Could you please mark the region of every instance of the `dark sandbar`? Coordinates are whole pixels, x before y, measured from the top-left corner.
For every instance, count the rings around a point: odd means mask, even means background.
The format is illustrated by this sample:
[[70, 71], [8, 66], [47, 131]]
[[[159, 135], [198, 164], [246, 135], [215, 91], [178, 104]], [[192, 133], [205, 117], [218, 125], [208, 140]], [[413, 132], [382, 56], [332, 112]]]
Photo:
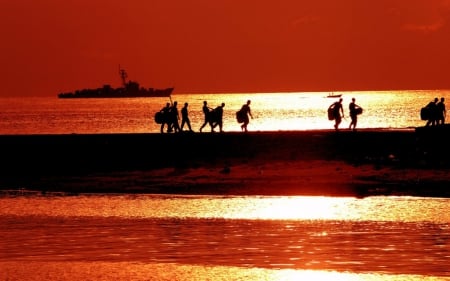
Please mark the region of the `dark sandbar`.
[[0, 189], [12, 189], [25, 188], [47, 192], [60, 191], [77, 193], [92, 192], [191, 194], [281, 195], [322, 195], [345, 196], [389, 195], [433, 196], [448, 197], [450, 179], [447, 175], [449, 150], [441, 139], [448, 127], [444, 126], [440, 130], [426, 128], [398, 130], [380, 129], [362, 129], [355, 132], [344, 130], [337, 132], [330, 130], [231, 133], [127, 134], [16, 135], [0, 135], [0, 146], [2, 150], [2, 173], [0, 177]]

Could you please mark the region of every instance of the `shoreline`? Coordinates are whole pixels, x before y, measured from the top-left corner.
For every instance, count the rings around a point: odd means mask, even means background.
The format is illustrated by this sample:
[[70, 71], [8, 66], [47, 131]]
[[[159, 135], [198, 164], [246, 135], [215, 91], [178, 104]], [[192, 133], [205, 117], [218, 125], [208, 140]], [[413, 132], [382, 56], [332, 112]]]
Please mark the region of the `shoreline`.
[[393, 195], [450, 197], [448, 166], [448, 149], [439, 145], [429, 145], [436, 142], [434, 134], [442, 134], [435, 129], [360, 129], [356, 132], [343, 129], [338, 132], [327, 130], [227, 133], [132, 134], [6, 135], [0, 136], [4, 165], [0, 179], [0, 190], [37, 190], [45, 194], [49, 192], [66, 192], [70, 194], [89, 193], [134, 193], [216, 195], [297, 195], [350, 196]]

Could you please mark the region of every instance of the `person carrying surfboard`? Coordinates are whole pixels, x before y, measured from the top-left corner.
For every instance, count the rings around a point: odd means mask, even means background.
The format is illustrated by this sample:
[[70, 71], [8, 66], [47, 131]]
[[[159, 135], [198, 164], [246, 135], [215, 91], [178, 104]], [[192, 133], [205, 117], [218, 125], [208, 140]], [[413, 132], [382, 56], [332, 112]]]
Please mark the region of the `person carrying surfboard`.
[[204, 122], [200, 128], [199, 131], [202, 132], [202, 129], [209, 123], [209, 119], [210, 111], [211, 111], [214, 109], [209, 107], [208, 108], [207, 101], [203, 101], [203, 104], [202, 111], [204, 114]]
[[334, 127], [337, 132], [338, 128], [338, 127], [344, 117], [344, 113], [342, 103], [343, 99], [341, 97], [340, 99], [329, 106], [328, 111], [332, 117], [335, 121], [335, 123]]
[[351, 130], [353, 126], [353, 131], [356, 131], [357, 120], [357, 116], [362, 113], [362, 108], [355, 103], [355, 98], [352, 98], [352, 102], [349, 105], [349, 114], [351, 118], [351, 122], [349, 126], [350, 131]]
[[239, 123], [243, 123], [241, 126], [241, 130], [245, 132], [247, 132], [247, 126], [249, 123], [249, 115], [252, 119], [253, 118], [250, 107], [251, 100], [247, 100], [247, 103], [243, 105], [241, 109], [236, 113], [237, 120]]

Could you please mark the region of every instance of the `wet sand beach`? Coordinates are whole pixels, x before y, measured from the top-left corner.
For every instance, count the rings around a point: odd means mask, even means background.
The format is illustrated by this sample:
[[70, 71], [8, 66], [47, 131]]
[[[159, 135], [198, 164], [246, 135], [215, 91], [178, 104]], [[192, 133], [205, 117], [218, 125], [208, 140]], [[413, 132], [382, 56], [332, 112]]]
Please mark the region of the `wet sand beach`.
[[34, 190], [39, 192], [94, 193], [148, 193], [181, 194], [248, 195], [306, 195], [341, 196], [397, 195], [450, 197], [450, 191], [448, 187], [450, 182], [448, 152], [441, 137], [443, 129], [418, 128], [401, 130], [379, 129], [362, 129], [355, 132], [344, 129], [338, 132], [327, 130], [260, 132], [239, 133], [235, 132], [217, 133], [141, 134], [82, 134], [60, 135], [0, 135], [0, 146], [2, 150], [2, 174], [0, 178], [0, 190]]

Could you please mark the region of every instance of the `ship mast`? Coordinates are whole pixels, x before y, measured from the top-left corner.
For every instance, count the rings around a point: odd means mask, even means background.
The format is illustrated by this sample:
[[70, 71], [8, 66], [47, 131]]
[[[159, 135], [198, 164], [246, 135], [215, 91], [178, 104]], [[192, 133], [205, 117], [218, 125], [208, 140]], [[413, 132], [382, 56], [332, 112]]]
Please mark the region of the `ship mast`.
[[122, 80], [122, 83], [125, 88], [127, 83], [127, 81], [126, 80], [128, 76], [127, 75], [126, 71], [120, 67], [120, 64], [119, 67], [119, 74]]

